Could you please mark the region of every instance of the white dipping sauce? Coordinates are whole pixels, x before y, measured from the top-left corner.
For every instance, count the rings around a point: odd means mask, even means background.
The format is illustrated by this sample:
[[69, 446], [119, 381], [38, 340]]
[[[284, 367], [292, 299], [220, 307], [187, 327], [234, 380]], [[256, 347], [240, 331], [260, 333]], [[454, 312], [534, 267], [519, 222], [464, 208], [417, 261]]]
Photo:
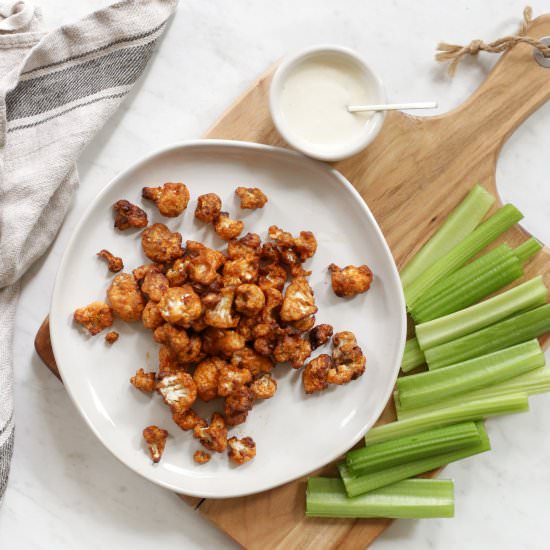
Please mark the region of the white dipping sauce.
[[347, 105], [372, 103], [376, 93], [371, 82], [367, 79], [359, 66], [341, 56], [327, 54], [320, 56], [307, 57], [291, 69], [286, 77], [281, 89], [280, 104], [281, 114], [289, 131], [299, 139], [317, 146], [326, 146], [343, 145], [355, 142], [365, 133], [365, 127], [372, 115], [371, 113], [351, 113], [347, 111]]

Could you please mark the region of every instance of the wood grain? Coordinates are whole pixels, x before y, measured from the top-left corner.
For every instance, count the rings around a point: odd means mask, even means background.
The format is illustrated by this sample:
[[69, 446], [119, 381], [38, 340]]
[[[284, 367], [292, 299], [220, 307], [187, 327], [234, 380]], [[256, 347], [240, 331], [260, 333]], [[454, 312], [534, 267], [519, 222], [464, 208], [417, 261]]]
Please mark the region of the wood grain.
[[[533, 60], [531, 47], [519, 43], [501, 58], [480, 88], [461, 107], [440, 116], [421, 118], [390, 111], [380, 134], [367, 150], [335, 165], [357, 188], [378, 220], [398, 265], [402, 266], [423, 244], [474, 183], [478, 182], [496, 194], [495, 172], [499, 151], [509, 135], [550, 96], [550, 70], [540, 66]], [[305, 478], [261, 494], [234, 499], [200, 501], [182, 497], [240, 544], [249, 549], [291, 548], [296, 549], [333, 548], [354, 550], [367, 547], [389, 524], [389, 520], [349, 520], [305, 519], [304, 514]], [[277, 145], [285, 145], [273, 126], [268, 111], [267, 93], [271, 76], [271, 70], [256, 82], [221, 118], [207, 133], [206, 138], [234, 139]], [[46, 320], [37, 335], [36, 346], [38, 353], [51, 370], [58, 375], [49, 339], [48, 325]], [[550, 285], [550, 251], [546, 248], [526, 267], [526, 277], [543, 274], [546, 284]], [[534, 38], [550, 35], [550, 14], [534, 19], [527, 33]], [[521, 228], [512, 228], [502, 239], [514, 246], [527, 237]], [[383, 423], [396, 418], [390, 403], [379, 420]], [[333, 466], [327, 466], [322, 472], [333, 473]]]

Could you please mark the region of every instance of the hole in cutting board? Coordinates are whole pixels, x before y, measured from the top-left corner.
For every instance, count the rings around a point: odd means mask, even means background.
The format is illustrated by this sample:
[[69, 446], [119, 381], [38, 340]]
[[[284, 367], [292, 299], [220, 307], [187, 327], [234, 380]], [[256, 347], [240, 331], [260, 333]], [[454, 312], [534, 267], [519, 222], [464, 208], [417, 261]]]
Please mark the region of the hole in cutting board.
[[547, 153], [550, 149], [550, 134], [547, 130], [550, 125], [550, 101], [524, 121], [504, 145], [500, 153], [496, 169], [496, 179], [497, 189], [503, 202], [511, 202], [521, 210], [525, 216], [521, 224], [526, 230], [545, 244], [550, 246], [550, 157]]

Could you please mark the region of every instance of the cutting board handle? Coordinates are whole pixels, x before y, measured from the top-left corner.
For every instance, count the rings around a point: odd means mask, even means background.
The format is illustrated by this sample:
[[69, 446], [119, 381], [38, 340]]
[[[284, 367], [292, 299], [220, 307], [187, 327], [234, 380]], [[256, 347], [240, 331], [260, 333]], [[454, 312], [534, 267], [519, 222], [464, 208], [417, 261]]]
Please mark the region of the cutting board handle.
[[[468, 100], [456, 109], [437, 118], [448, 117], [447, 122], [451, 121], [456, 133], [453, 139], [458, 142], [477, 140], [485, 153], [490, 148], [495, 154], [495, 161], [500, 149], [506, 140], [521, 123], [550, 97], [550, 68], [544, 68], [533, 58], [534, 48], [520, 42], [502, 56], [484, 81]], [[550, 13], [534, 19], [527, 28], [527, 35], [539, 39], [550, 35]]]

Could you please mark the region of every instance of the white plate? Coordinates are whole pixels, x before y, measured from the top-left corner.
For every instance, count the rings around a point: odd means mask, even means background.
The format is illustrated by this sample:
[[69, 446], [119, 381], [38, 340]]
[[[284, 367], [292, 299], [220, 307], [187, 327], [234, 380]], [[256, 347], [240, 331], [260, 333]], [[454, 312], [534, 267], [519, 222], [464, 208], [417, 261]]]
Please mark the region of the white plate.
[[[203, 497], [232, 497], [266, 490], [304, 475], [337, 458], [359, 440], [375, 422], [391, 394], [402, 354], [406, 331], [405, 306], [397, 271], [388, 247], [371, 212], [349, 182], [335, 170], [287, 150], [249, 143], [211, 140], [182, 143], [156, 153], [121, 174], [102, 191], [84, 215], [65, 251], [57, 277], [51, 307], [50, 323], [52, 342], [57, 364], [69, 394], [94, 433], [117, 458], [147, 479], [181, 493]], [[175, 219], [162, 218], [150, 202], [144, 203], [152, 222], [162, 222], [182, 233], [184, 239], [200, 240], [216, 248], [225, 245], [210, 228], [193, 218], [197, 195], [211, 191], [220, 195], [226, 210], [245, 221], [245, 231], [258, 232], [263, 238], [272, 223], [294, 233], [307, 229], [315, 232], [319, 249], [309, 265], [313, 272], [311, 280], [319, 309], [316, 322], [332, 323], [336, 331], [353, 330], [367, 357], [367, 371], [358, 381], [311, 396], [304, 395], [300, 372], [281, 365], [274, 369], [279, 388], [273, 399], [257, 403], [245, 423], [232, 430], [237, 436], [250, 435], [257, 442], [257, 458], [242, 467], [231, 467], [225, 454], [214, 456], [208, 465], [196, 465], [191, 456], [200, 446], [190, 433], [181, 431], [171, 420], [170, 413], [158, 395], [145, 395], [131, 386], [128, 380], [140, 366], [150, 371], [157, 367], [157, 346], [140, 323], [127, 324], [117, 321], [113, 328], [120, 332], [120, 339], [111, 348], [105, 344], [103, 334], [89, 338], [71, 322], [73, 310], [92, 301], [104, 299], [111, 276], [95, 254], [104, 247], [123, 258], [127, 271], [145, 262], [140, 245], [140, 232], [114, 230], [111, 204], [123, 198], [139, 204], [142, 186], [180, 180], [188, 184], [192, 199], [185, 214]], [[370, 292], [351, 299], [338, 298], [332, 293], [327, 266], [332, 262], [340, 265], [368, 263], [375, 276]], [[153, 423], [168, 429], [170, 436], [161, 463], [153, 465], [142, 443], [142, 428]], [[234, 196], [236, 186], [259, 186], [270, 199], [262, 211], [240, 211]]]

